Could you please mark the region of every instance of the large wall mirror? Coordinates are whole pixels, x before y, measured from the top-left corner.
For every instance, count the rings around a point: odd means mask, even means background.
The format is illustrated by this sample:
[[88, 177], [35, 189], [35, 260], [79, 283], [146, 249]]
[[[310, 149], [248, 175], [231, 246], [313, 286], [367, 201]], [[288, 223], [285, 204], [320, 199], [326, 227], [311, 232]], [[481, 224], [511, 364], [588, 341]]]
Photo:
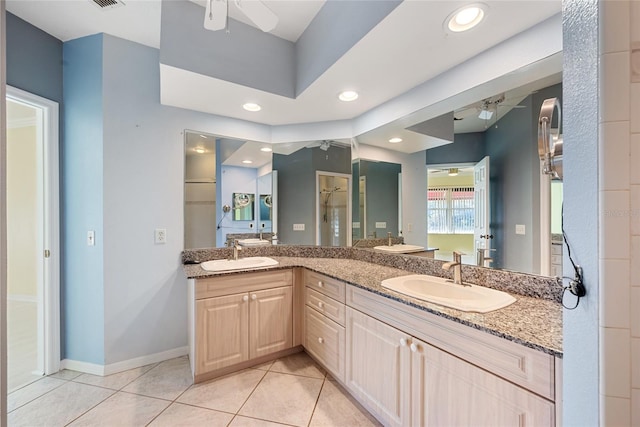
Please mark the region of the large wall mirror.
[[[185, 233], [185, 248], [220, 247], [225, 245], [229, 234], [236, 234], [273, 233], [274, 215], [273, 205], [277, 202], [272, 189], [272, 147], [268, 144], [222, 137], [188, 129], [185, 133], [185, 199], [184, 203]], [[270, 206], [265, 205], [267, 199]]]
[[[301, 141], [296, 143], [268, 145], [275, 150], [264, 163], [242, 164], [249, 149], [265, 148], [264, 144], [187, 132], [185, 139], [185, 247], [222, 246], [228, 233], [246, 233], [276, 230], [280, 244], [317, 245], [320, 194], [315, 194], [318, 171], [351, 176], [349, 230], [355, 240], [401, 234], [407, 243], [438, 249], [435, 258], [450, 260], [453, 250], [464, 252], [464, 263], [535, 274], [556, 275], [562, 270], [561, 217], [562, 183], [541, 174], [537, 148], [537, 121], [541, 104], [547, 98], [557, 97], [562, 101], [561, 54], [556, 55], [427, 107], [432, 117], [448, 113], [452, 141], [442, 141], [433, 148], [403, 151], [388, 145], [370, 143], [372, 135], [364, 134], [356, 137], [356, 144], [345, 141]], [[484, 160], [488, 175], [487, 190], [484, 200], [487, 211], [484, 231], [475, 230], [477, 204], [474, 177], [479, 164]], [[235, 220], [223, 214], [223, 205], [233, 206], [233, 193], [254, 194], [253, 220]], [[411, 117], [406, 117], [401, 129], [422, 125]], [[202, 173], [205, 162], [216, 167]], [[212, 149], [203, 146], [210, 137]], [[209, 190], [195, 190], [201, 185]]]

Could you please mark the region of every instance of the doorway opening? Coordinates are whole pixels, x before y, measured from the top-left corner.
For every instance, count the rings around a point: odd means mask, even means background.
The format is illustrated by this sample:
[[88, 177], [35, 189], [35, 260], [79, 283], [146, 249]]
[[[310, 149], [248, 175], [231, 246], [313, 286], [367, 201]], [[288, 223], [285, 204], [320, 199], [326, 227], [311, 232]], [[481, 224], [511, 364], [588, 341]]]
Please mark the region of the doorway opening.
[[352, 198], [351, 179], [352, 175], [317, 171], [316, 176], [316, 244], [322, 246], [350, 246], [352, 242], [352, 222], [351, 202]]
[[60, 328], [59, 277], [60, 262], [59, 245], [58, 120], [58, 105], [54, 102], [15, 88], [7, 87], [7, 288], [8, 388], [10, 392], [36, 380], [43, 375], [59, 371], [60, 357], [59, 332]]

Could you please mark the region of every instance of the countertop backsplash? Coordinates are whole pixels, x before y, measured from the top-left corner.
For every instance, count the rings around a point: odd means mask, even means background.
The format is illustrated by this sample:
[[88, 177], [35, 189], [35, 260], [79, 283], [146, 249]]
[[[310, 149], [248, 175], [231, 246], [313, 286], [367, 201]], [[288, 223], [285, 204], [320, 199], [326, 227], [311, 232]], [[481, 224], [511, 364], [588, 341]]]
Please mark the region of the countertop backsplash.
[[[388, 254], [365, 248], [279, 245], [242, 248], [240, 257], [263, 256], [346, 259], [358, 260], [405, 270], [413, 273], [430, 275], [439, 277], [452, 278], [452, 272], [442, 269], [444, 261], [415, 256], [398, 254]], [[512, 293], [559, 302], [562, 302], [562, 284], [559, 278], [541, 276], [488, 268], [482, 268], [470, 265], [462, 265], [462, 272], [463, 280], [471, 283]], [[182, 258], [183, 264], [192, 264], [215, 259], [231, 258], [232, 254], [232, 248], [203, 248], [183, 250]]]

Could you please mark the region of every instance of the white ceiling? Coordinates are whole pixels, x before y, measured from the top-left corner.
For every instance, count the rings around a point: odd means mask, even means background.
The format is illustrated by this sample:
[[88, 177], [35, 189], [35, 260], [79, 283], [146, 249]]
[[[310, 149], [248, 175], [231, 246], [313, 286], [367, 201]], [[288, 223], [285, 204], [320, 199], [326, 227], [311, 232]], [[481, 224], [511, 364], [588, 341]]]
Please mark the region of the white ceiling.
[[[343, 121], [357, 118], [386, 102], [407, 94], [414, 88], [501, 42], [561, 12], [561, 0], [533, 0], [485, 1], [488, 9], [486, 18], [479, 27], [465, 33], [445, 33], [443, 23], [448, 14], [470, 1], [405, 0], [328, 69], [300, 95], [295, 100], [221, 80], [207, 77], [161, 64], [162, 81], [161, 102], [165, 104], [270, 125], [294, 125], [314, 122]], [[102, 32], [157, 48], [160, 43], [160, 0], [125, 0], [126, 6], [109, 10], [100, 10], [89, 0], [7, 0], [7, 10], [63, 41]], [[274, 34], [295, 42], [324, 4], [324, 0], [264, 0], [280, 19]], [[402, 121], [398, 120], [364, 135], [360, 142], [381, 145], [382, 133], [406, 132]], [[414, 146], [399, 148], [399, 151], [412, 152], [442, 143], [427, 140], [426, 136], [413, 133]], [[355, 89], [361, 94], [353, 104], [337, 101], [337, 94], [344, 89]], [[264, 108], [258, 113], [245, 112], [241, 107], [245, 102], [257, 102]], [[232, 18], [246, 21], [231, 2], [229, 10]], [[202, 4], [201, 0], [190, 0]]]

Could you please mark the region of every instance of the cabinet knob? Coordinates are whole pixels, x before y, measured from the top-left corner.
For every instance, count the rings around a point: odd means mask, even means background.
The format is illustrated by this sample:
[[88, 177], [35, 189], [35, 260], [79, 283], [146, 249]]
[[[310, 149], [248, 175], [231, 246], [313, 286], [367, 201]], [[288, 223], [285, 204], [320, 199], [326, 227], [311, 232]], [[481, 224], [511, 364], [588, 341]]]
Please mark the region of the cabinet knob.
[[400, 341], [400, 345], [404, 347], [406, 347], [410, 341], [405, 338], [401, 338]]
[[321, 337], [320, 338], [319, 336], [318, 341], [321, 345], [324, 341], [325, 340]]
[[411, 351], [413, 352], [417, 352], [418, 348], [417, 344], [413, 343], [410, 346]]
[[322, 288], [324, 285], [322, 281], [318, 281], [318, 287]]
[[244, 295], [242, 299], [244, 302], [247, 302], [249, 299], [248, 295]]
[[252, 294], [251, 297], [252, 300], [256, 300], [257, 299], [257, 295], [256, 294]]
[[318, 302], [318, 304], [317, 304], [319, 308], [323, 308], [324, 304], [322, 302]]

